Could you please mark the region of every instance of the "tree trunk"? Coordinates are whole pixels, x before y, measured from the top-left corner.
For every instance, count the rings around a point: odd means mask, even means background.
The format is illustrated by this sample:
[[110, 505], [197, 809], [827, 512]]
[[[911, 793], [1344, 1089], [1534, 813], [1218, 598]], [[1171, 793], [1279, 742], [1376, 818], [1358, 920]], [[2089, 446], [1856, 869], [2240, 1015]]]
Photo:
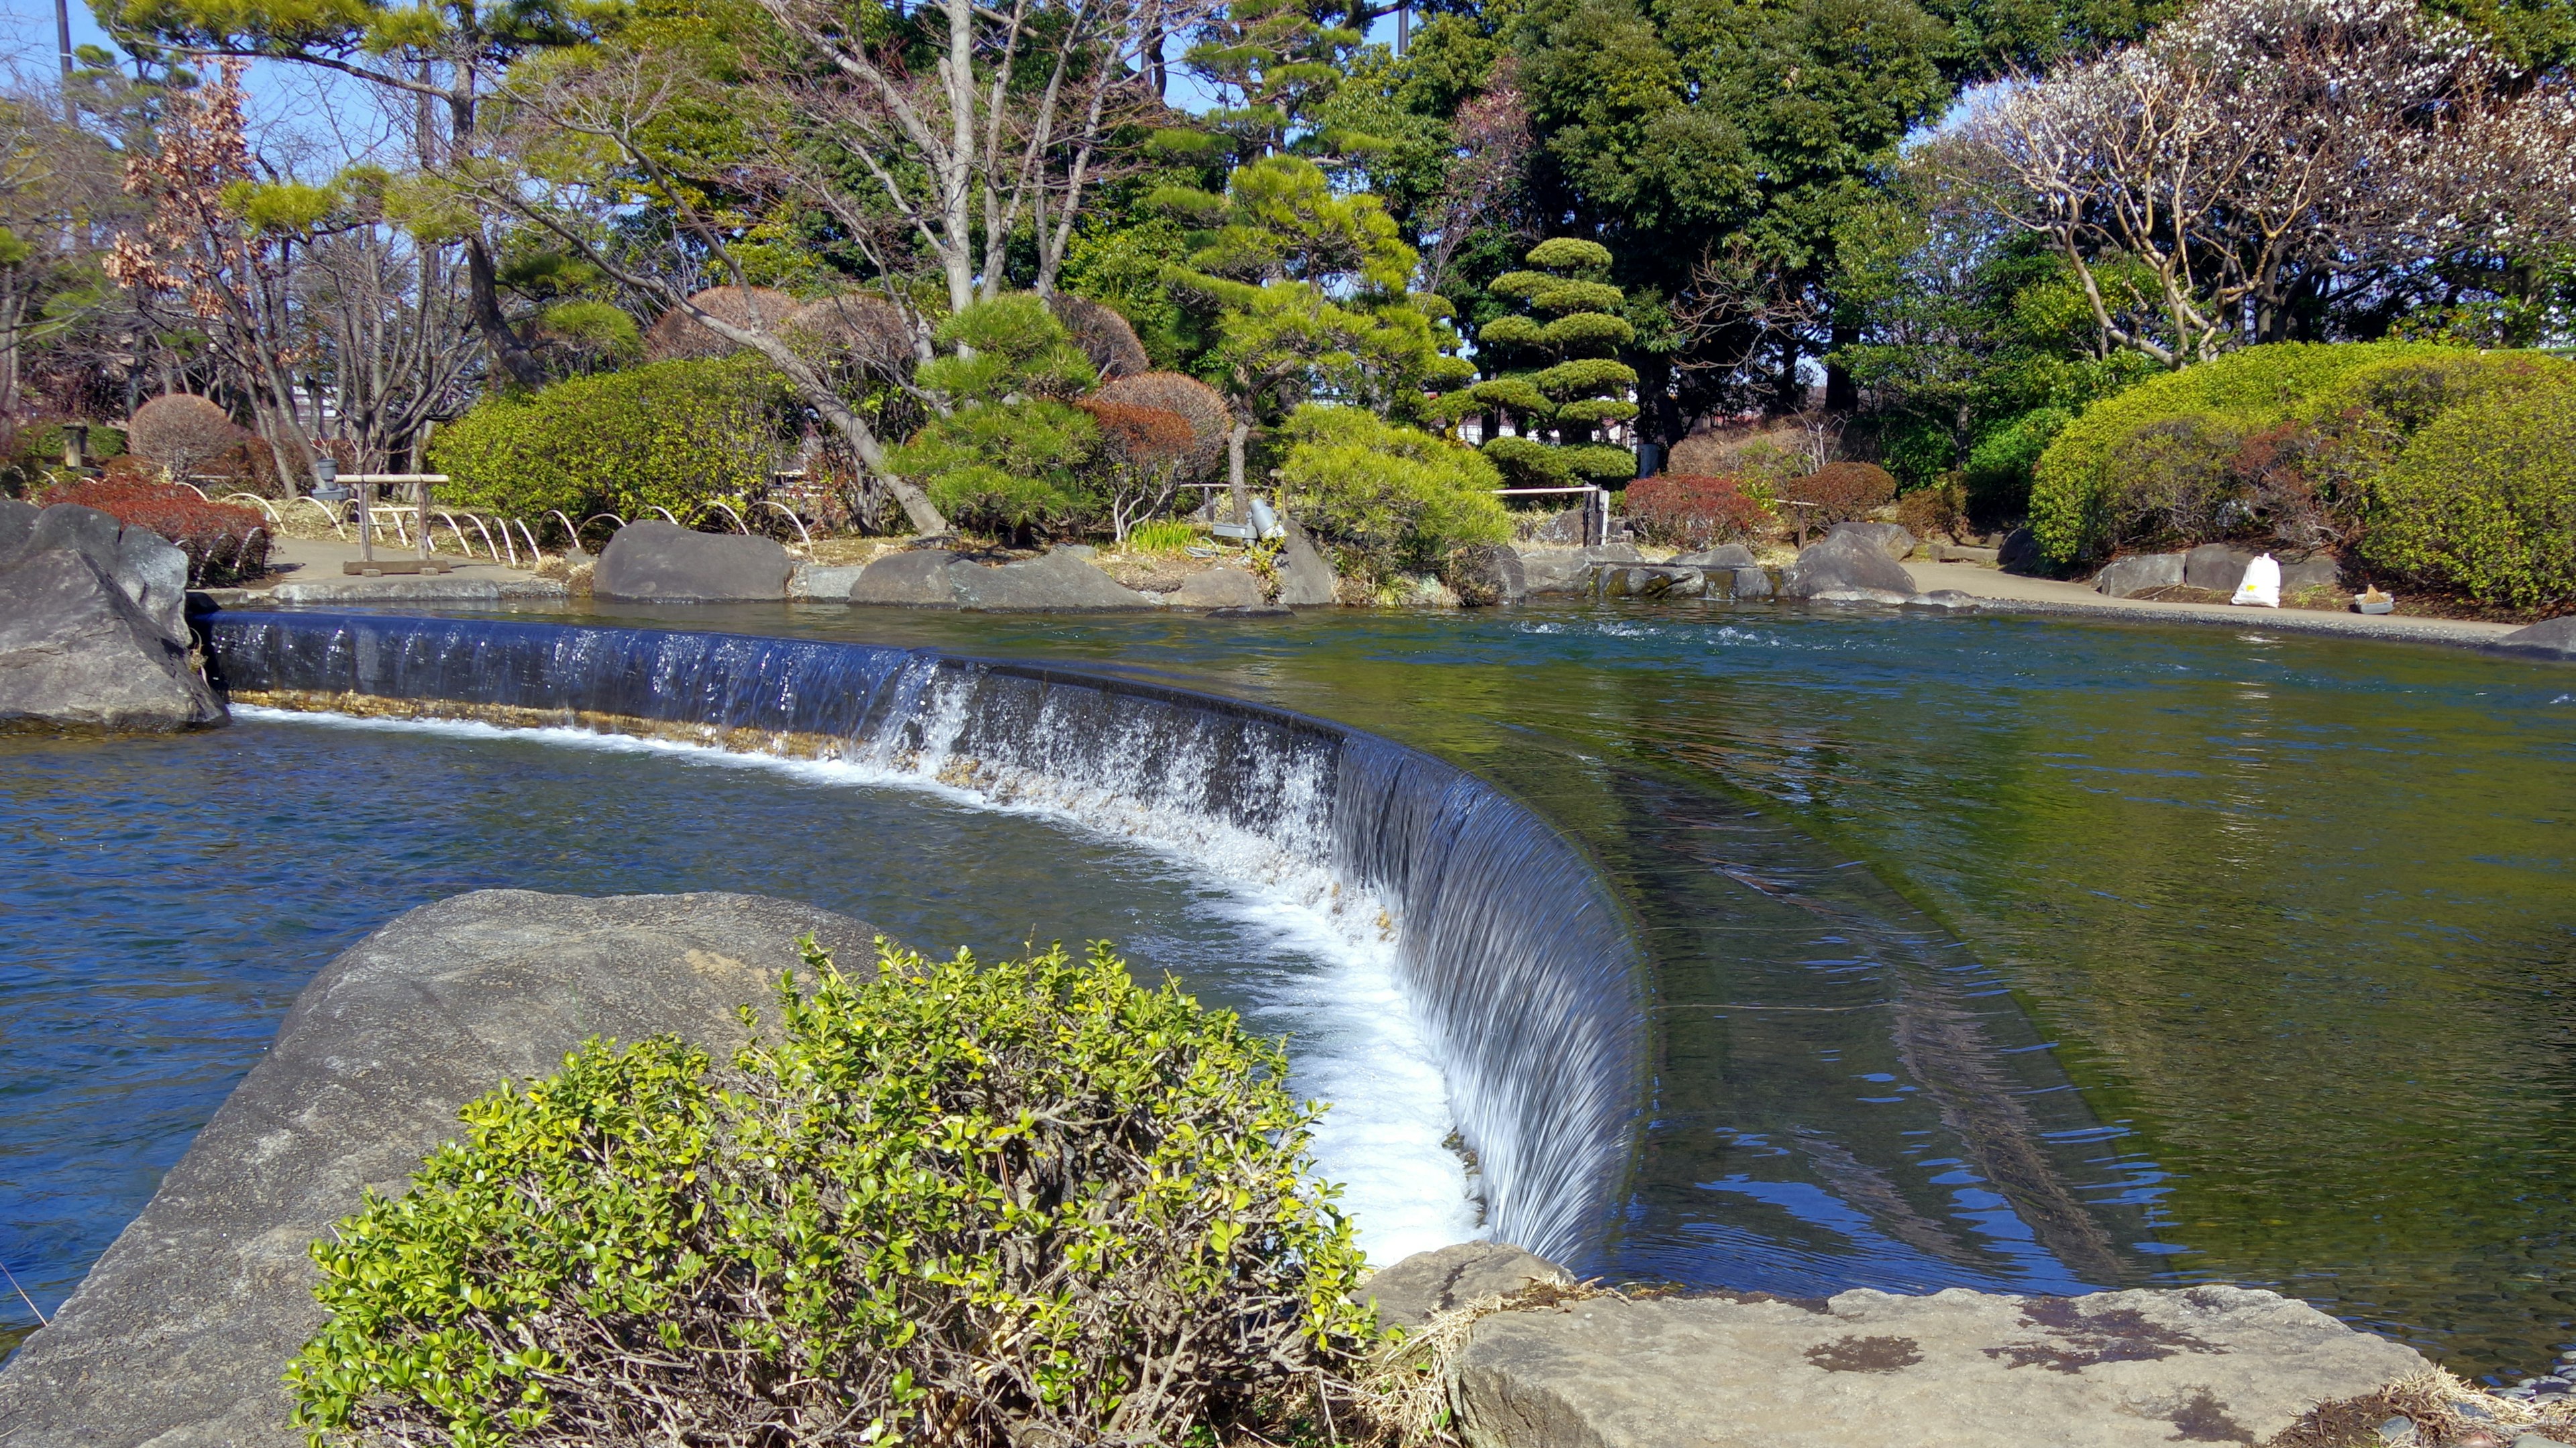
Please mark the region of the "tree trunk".
[[498, 298], [496, 273], [492, 258], [479, 231], [465, 238], [471, 310], [477, 327], [491, 347], [496, 361], [517, 385], [533, 391], [544, 386], [547, 380], [544, 368], [531, 347], [514, 330], [503, 315]]

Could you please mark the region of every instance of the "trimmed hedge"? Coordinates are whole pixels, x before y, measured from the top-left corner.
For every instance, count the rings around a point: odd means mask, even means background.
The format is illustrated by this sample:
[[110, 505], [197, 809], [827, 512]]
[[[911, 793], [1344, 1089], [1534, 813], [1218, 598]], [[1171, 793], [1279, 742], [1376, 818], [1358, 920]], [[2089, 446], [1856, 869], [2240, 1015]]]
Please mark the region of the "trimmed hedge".
[[2389, 468], [2372, 481], [2363, 556], [2376, 566], [2462, 592], [2486, 603], [2533, 609], [2576, 602], [2576, 368], [2565, 368], [2549, 380], [2494, 387], [2430, 418]]
[[450, 476], [439, 501], [533, 521], [558, 508], [578, 522], [605, 510], [635, 521], [659, 505], [688, 523], [709, 502], [720, 498], [736, 506], [768, 485], [771, 468], [798, 428], [793, 395], [785, 378], [756, 354], [659, 362], [628, 371], [563, 381], [527, 397], [491, 395], [463, 417], [439, 430], [430, 445], [429, 468]]
[[444, 1442], [462, 1448], [585, 1443], [1157, 1443], [1254, 1441], [1235, 1425], [1299, 1417], [1318, 1392], [1341, 1396], [1377, 1335], [1372, 1310], [1348, 1300], [1365, 1264], [1306, 1151], [1320, 1107], [1289, 1095], [1283, 1049], [1166, 984], [1140, 989], [1105, 944], [1077, 961], [1059, 947], [1010, 963], [935, 962], [880, 942], [874, 967], [846, 975], [808, 941], [811, 986], [781, 982], [783, 1033], [736, 1051], [727, 1065], [675, 1038], [585, 1045], [550, 1080], [496, 1091], [464, 1108], [465, 1139], [439, 1148], [400, 1198], [375, 1198], [312, 1248], [329, 1319], [288, 1369], [298, 1424], [320, 1441]]
[[2307, 415], [2328, 392], [2367, 364], [2403, 358], [2437, 356], [2457, 350], [2419, 343], [2329, 344], [2283, 343], [2249, 348], [2207, 363], [2164, 374], [2092, 404], [2055, 434], [2033, 470], [2030, 527], [2043, 556], [2061, 566], [2104, 554], [2133, 538], [2122, 536], [2130, 500], [2125, 496], [2135, 449], [2162, 450], [2179, 419], [2191, 418], [2194, 432], [2228, 431], [2241, 436]]

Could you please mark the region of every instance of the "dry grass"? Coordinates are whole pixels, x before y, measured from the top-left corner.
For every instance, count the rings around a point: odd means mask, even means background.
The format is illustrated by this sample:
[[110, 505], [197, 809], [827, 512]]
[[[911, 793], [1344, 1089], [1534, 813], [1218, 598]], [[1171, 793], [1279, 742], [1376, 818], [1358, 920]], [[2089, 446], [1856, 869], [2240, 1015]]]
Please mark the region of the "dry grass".
[[[2418, 1444], [2431, 1448], [2507, 1448], [2519, 1435], [2535, 1432], [2556, 1442], [2576, 1444], [2576, 1408], [2557, 1403], [2543, 1408], [2529, 1401], [2492, 1395], [2437, 1367], [2368, 1395], [2318, 1405], [2291, 1427], [2269, 1441], [2263, 1448], [2380, 1448], [2379, 1425], [2400, 1415], [2416, 1423]], [[2485, 1413], [2483, 1419], [2461, 1410], [2464, 1403]]]
[[1380, 1348], [1361, 1376], [1355, 1407], [1372, 1430], [1366, 1437], [1348, 1440], [1391, 1448], [1462, 1442], [1455, 1430], [1453, 1392], [1456, 1360], [1469, 1343], [1477, 1321], [1504, 1312], [1548, 1310], [1568, 1302], [1622, 1296], [1618, 1292], [1587, 1281], [1575, 1284], [1540, 1283], [1510, 1297], [1491, 1295], [1436, 1314], [1418, 1329], [1399, 1332]]

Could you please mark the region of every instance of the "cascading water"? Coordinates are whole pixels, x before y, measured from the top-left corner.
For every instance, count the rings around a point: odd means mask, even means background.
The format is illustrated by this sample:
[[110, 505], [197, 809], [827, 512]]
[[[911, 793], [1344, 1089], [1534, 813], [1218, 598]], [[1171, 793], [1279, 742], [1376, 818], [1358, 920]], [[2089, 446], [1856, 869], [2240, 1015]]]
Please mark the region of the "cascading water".
[[316, 613], [217, 615], [207, 629], [216, 678], [237, 700], [287, 707], [577, 727], [675, 738], [734, 750], [850, 760], [1167, 845], [1304, 894], [1314, 906], [1394, 941], [1400, 976], [1443, 1073], [1459, 1135], [1477, 1162], [1489, 1234], [1580, 1267], [1597, 1253], [1633, 1149], [1647, 1047], [1642, 960], [1618, 905], [1580, 852], [1508, 795], [1426, 754], [1304, 715], [1125, 680], [868, 645], [685, 632]]

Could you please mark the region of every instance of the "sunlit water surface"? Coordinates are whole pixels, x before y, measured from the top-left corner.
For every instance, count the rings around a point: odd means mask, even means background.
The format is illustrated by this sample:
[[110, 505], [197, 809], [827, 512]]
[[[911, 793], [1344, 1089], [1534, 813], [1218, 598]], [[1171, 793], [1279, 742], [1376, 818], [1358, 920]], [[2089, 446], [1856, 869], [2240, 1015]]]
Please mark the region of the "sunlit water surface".
[[[2570, 989], [2576, 989], [2576, 669], [2430, 648], [2208, 628], [1717, 605], [1305, 616], [1291, 621], [981, 616], [791, 607], [599, 610], [595, 619], [914, 644], [1119, 670], [1305, 709], [1427, 748], [1509, 786], [1592, 851], [1638, 909], [1657, 977], [1657, 1072], [1642, 1149], [1610, 1259], [1626, 1275], [1789, 1292], [1966, 1285], [2044, 1290], [2216, 1280], [2280, 1287], [2476, 1374], [2534, 1368], [2576, 1335], [2576, 1298], [2558, 1269], [2576, 1216]], [[60, 1295], [254, 1056], [296, 987], [328, 955], [399, 908], [481, 883], [586, 891], [735, 887], [818, 900], [924, 941], [1107, 936], [1308, 1044], [1405, 1150], [1359, 1153], [1405, 1171], [1439, 1121], [1392, 1039], [1367, 1033], [1381, 1010], [1332, 1011], [1338, 981], [1385, 977], [1177, 864], [1017, 819], [795, 775], [460, 736], [373, 737], [320, 725], [267, 723], [150, 745], [0, 745], [0, 844], [0, 1030], [22, 1066], [0, 1104], [0, 1188], [20, 1200], [0, 1247]], [[1411, 1206], [1428, 1234], [1456, 1204], [1446, 1182]]]

